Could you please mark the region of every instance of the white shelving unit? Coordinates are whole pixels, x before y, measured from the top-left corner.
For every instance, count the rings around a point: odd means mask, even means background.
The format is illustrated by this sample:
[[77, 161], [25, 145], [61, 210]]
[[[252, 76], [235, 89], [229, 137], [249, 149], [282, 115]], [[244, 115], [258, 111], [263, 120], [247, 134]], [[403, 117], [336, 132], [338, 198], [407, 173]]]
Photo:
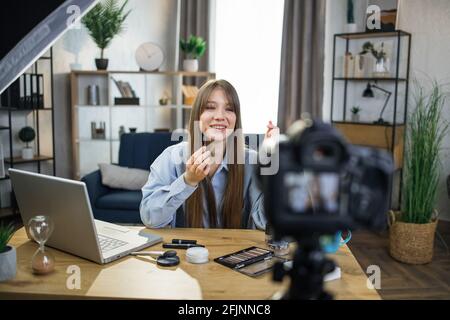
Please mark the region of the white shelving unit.
[[[184, 77], [198, 77], [207, 80], [215, 78], [215, 74], [207, 72], [179, 72], [175, 71], [157, 72], [125, 71], [72, 71], [71, 77], [72, 137], [73, 163], [73, 178], [78, 179], [97, 169], [99, 163], [117, 163], [120, 143], [119, 130], [120, 126], [125, 126], [125, 132], [130, 132], [129, 128], [136, 128], [136, 132], [153, 132], [157, 130], [165, 130], [172, 131], [177, 128], [184, 128], [189, 117], [191, 106], [183, 104], [182, 85]], [[140, 105], [114, 105], [114, 97], [121, 97], [112, 78], [129, 82], [140, 99]], [[99, 105], [87, 105], [87, 89], [89, 85], [97, 85], [99, 89]], [[91, 122], [101, 123], [105, 121], [105, 139], [93, 139], [91, 135]], [[158, 101], [166, 92], [171, 96], [172, 104], [159, 106]]]

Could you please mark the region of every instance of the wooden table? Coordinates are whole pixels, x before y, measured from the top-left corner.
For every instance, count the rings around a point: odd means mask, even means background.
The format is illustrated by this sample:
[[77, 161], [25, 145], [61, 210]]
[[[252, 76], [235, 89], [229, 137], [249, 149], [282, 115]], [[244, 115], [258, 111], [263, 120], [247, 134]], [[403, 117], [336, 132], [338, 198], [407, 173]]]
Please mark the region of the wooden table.
[[[126, 298], [153, 299], [268, 299], [287, 284], [273, 283], [270, 272], [259, 278], [252, 278], [213, 262], [214, 258], [252, 246], [266, 247], [263, 232], [255, 230], [207, 229], [153, 229], [148, 231], [162, 236], [165, 242], [170, 242], [172, 238], [195, 239], [209, 249], [210, 262], [206, 264], [196, 265], [185, 262], [185, 250], [178, 250], [181, 261], [179, 266], [167, 268], [160, 267], [145, 257], [137, 257], [129, 256], [105, 265], [100, 265], [48, 247], [53, 254], [56, 262], [55, 272], [47, 275], [33, 275], [31, 268], [31, 258], [38, 247], [37, 244], [27, 239], [25, 231], [22, 227], [9, 242], [17, 248], [17, 274], [15, 279], [7, 282], [0, 283], [0, 298], [27, 298], [31, 299], [48, 298], [68, 299], [91, 298], [121, 299]], [[368, 289], [366, 285], [367, 277], [346, 245], [331, 257], [342, 268], [342, 279], [327, 282], [326, 288], [334, 294], [336, 299], [381, 299], [376, 290]], [[74, 274], [68, 272], [68, 267], [76, 265], [80, 268], [80, 289], [69, 289], [74, 283]], [[162, 250], [161, 243], [146, 250]]]

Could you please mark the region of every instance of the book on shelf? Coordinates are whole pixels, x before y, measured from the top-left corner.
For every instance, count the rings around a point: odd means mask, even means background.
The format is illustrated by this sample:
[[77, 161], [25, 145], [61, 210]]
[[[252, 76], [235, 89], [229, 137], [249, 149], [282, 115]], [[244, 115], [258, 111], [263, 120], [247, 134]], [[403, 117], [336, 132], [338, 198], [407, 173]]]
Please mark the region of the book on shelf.
[[1, 105], [3, 106], [21, 109], [35, 109], [44, 107], [44, 87], [43, 74], [36, 74], [24, 73], [17, 80], [13, 82], [5, 92], [1, 96]]
[[122, 80], [117, 80], [113, 77], [111, 77], [117, 88], [122, 97], [127, 98], [137, 97], [129, 82], [121, 81]]
[[131, 87], [132, 86], [128, 83], [130, 82], [123, 82], [123, 87], [125, 94], [123, 97], [125, 97], [130, 98], [135, 97], [134, 92]]
[[184, 104], [189, 105], [193, 105], [194, 102], [199, 90], [200, 89], [195, 86], [183, 85], [182, 88], [182, 90], [184, 98]]
[[123, 82], [121, 81], [116, 80], [114, 77], [111, 77], [111, 78], [115, 84], [120, 93], [123, 98], [124, 96], [125, 98], [126, 94], [123, 87]]
[[40, 109], [44, 108], [43, 101], [43, 75], [41, 74], [31, 74], [31, 108], [34, 109]]

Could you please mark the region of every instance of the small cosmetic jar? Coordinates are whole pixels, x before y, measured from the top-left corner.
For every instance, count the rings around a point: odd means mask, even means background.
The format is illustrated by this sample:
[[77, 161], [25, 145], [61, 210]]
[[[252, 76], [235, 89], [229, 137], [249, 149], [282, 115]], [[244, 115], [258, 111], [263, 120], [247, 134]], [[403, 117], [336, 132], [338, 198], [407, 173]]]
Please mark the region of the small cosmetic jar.
[[186, 250], [186, 258], [188, 262], [195, 264], [201, 264], [206, 263], [210, 260], [208, 258], [209, 254], [209, 250], [203, 247], [193, 247]]
[[289, 254], [289, 242], [287, 241], [282, 240], [280, 241], [272, 241], [267, 244], [270, 249], [274, 251], [274, 255], [277, 256], [284, 256], [288, 254]]

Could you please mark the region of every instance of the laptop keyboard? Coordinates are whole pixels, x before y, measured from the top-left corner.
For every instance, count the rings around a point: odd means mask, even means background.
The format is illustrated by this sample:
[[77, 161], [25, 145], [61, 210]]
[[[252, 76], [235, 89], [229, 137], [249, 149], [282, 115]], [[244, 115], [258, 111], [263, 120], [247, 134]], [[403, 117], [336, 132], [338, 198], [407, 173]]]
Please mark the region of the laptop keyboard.
[[102, 252], [106, 252], [128, 244], [128, 242], [112, 238], [102, 235], [98, 235], [100, 247], [101, 247]]

